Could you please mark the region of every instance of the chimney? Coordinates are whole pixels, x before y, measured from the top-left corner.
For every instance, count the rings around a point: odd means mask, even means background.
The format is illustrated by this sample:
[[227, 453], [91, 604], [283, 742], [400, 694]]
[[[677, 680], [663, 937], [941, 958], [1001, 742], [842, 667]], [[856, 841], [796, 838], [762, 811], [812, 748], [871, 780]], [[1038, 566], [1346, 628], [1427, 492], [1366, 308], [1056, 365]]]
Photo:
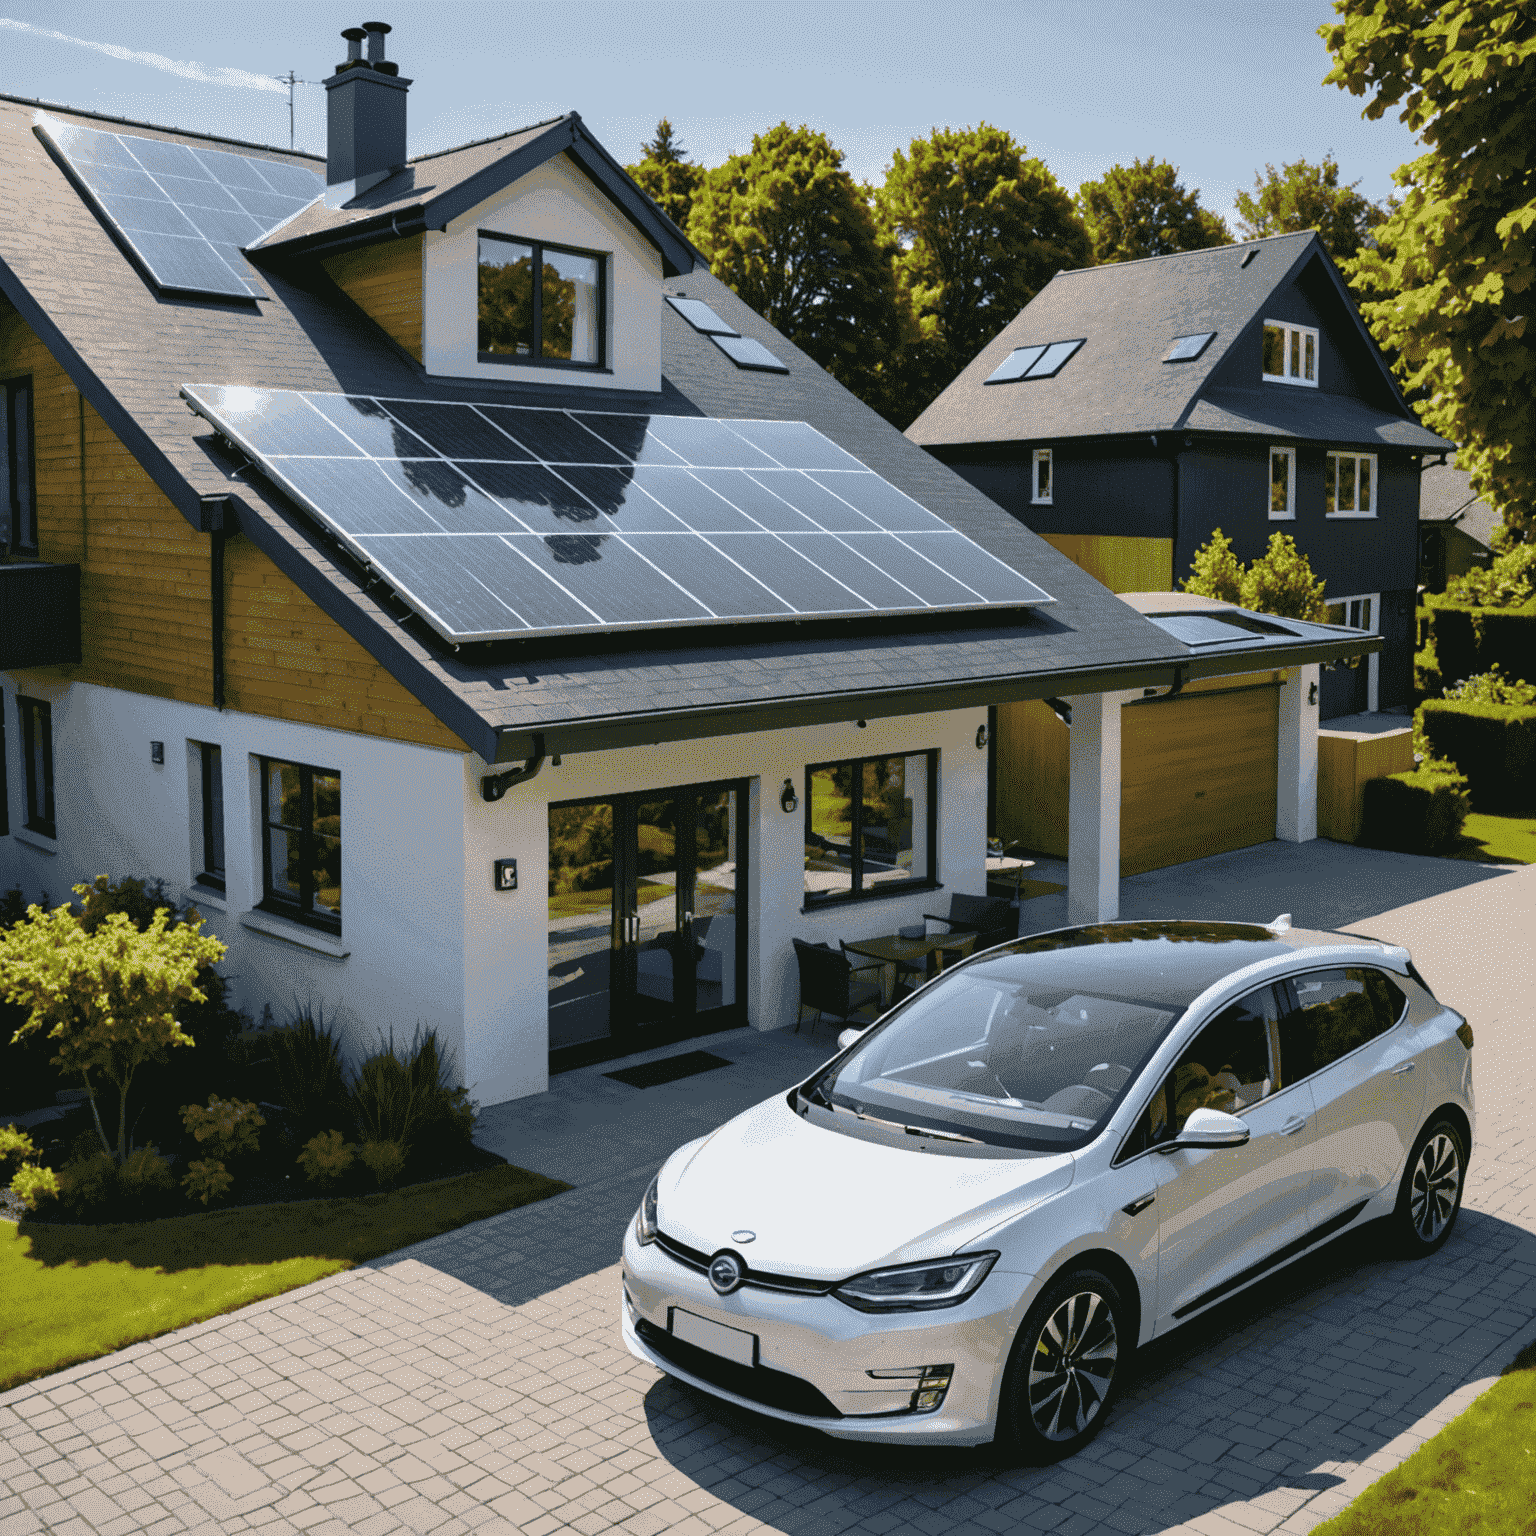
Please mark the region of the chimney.
[[374, 21], [341, 32], [348, 45], [348, 57], [325, 82], [328, 116], [326, 205], [338, 207], [377, 184], [406, 164], [406, 97], [411, 81], [398, 76], [398, 64], [385, 60], [385, 36], [392, 30], [388, 24]]

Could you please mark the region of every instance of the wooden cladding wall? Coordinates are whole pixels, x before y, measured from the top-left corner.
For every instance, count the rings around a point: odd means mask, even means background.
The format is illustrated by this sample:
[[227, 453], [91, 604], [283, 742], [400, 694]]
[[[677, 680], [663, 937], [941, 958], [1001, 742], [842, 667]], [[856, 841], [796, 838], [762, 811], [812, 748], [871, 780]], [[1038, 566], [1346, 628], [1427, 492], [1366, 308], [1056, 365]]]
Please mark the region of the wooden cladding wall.
[[[28, 373], [33, 378], [39, 554], [43, 560], [81, 564], [82, 662], [59, 672], [65, 677], [191, 703], [212, 703], [210, 537], [195, 532], [13, 310], [0, 311], [0, 379]], [[249, 542], [236, 536], [227, 544], [225, 576], [226, 704], [245, 712], [463, 751], [466, 746]]]
[[1113, 592], [1173, 591], [1173, 547], [1171, 539], [1064, 533], [1042, 533], [1041, 537]]
[[423, 355], [423, 261], [424, 237], [420, 234], [340, 253], [322, 261], [326, 272], [349, 297], [392, 338], [420, 362]]
[[1043, 701], [1031, 700], [997, 705], [997, 829], [1004, 844], [1020, 842], [1026, 849], [1058, 858], [1067, 857], [1069, 768], [1068, 759], [1069, 730]]
[[1414, 764], [1411, 727], [1375, 734], [1320, 729], [1318, 739], [1318, 778], [1317, 825], [1319, 836], [1353, 844], [1359, 835], [1363, 806], [1363, 790], [1367, 780], [1413, 770]]

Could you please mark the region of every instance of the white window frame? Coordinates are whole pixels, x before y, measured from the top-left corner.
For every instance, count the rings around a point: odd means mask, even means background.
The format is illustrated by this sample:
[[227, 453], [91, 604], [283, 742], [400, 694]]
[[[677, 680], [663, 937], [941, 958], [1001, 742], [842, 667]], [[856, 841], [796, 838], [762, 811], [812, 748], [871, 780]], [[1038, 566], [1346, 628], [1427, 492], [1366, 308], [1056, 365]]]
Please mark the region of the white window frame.
[[[1262, 336], [1261, 341], [1261, 374], [1263, 381], [1318, 388], [1317, 376], [1320, 370], [1320, 334], [1316, 328], [1267, 317], [1263, 323], [1266, 329], [1272, 327], [1282, 330], [1285, 336], [1281, 375], [1263, 372]], [[1313, 376], [1309, 378], [1290, 372], [1295, 349], [1307, 338], [1312, 342]]]
[[[1270, 476], [1267, 491], [1270, 520], [1294, 520], [1296, 501], [1296, 478], [1297, 472], [1296, 451], [1295, 447], [1270, 446]], [[1287, 504], [1284, 509], [1276, 510], [1273, 503], [1274, 462], [1278, 455], [1284, 455], [1288, 462], [1287, 479]]]
[[[1031, 477], [1032, 505], [1053, 505], [1054, 479], [1053, 453], [1051, 448], [1042, 448], [1033, 451]], [[1046, 481], [1044, 494], [1041, 494], [1041, 465], [1046, 466]]]
[[[1339, 598], [1324, 598], [1328, 608], [1340, 604], [1344, 609], [1344, 625], [1353, 628], [1362, 629], [1371, 634], [1380, 634], [1381, 596], [1380, 592], [1360, 594]], [[1366, 658], [1367, 672], [1367, 713], [1377, 713], [1379, 704], [1379, 675], [1380, 653], [1374, 653]], [[1358, 605], [1369, 603], [1370, 623], [1359, 623], [1360, 611]]]
[[[1378, 455], [1371, 453], [1362, 453], [1328, 450], [1325, 459], [1325, 507], [1329, 490], [1333, 492], [1334, 510], [1324, 513], [1329, 519], [1376, 519], [1378, 514], [1380, 488]], [[1354, 509], [1339, 509], [1337, 502], [1337, 483], [1339, 462], [1344, 459], [1355, 460], [1355, 497], [1358, 506]], [[1360, 466], [1363, 462], [1370, 465], [1371, 503], [1366, 510], [1358, 510], [1359, 492], [1361, 481]]]

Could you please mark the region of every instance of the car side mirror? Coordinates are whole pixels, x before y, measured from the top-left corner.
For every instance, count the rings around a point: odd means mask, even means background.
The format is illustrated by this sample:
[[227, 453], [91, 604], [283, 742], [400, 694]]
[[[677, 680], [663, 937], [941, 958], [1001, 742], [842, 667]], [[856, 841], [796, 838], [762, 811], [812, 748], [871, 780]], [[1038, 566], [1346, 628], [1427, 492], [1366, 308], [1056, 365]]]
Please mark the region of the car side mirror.
[[1250, 1140], [1249, 1126], [1237, 1116], [1203, 1106], [1191, 1112], [1183, 1128], [1173, 1140], [1162, 1145], [1158, 1150], [1169, 1151], [1180, 1149], [1232, 1147], [1244, 1145]]
[[840, 1050], [846, 1050], [861, 1037], [865, 1030], [860, 1028], [850, 1027], [840, 1032], [837, 1043]]

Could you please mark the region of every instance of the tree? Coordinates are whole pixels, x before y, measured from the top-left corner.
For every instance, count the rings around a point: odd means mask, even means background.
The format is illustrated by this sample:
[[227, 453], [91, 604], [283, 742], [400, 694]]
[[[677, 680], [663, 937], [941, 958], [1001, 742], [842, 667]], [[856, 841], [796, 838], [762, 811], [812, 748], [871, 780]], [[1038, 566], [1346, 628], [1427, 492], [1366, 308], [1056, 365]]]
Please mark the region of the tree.
[[1536, 14], [1503, 0], [1448, 0], [1443, 4], [1337, 0], [1341, 20], [1319, 29], [1335, 61], [1326, 81], [1368, 99], [1363, 115], [1376, 120], [1392, 108], [1428, 149], [1395, 174], [1403, 201], [1376, 230], [1376, 249], [1364, 249], [1345, 269], [1357, 292], [1374, 296], [1361, 310], [1379, 344], [1396, 354], [1396, 370], [1426, 426], [1459, 444], [1458, 464], [1470, 470], [1473, 490], [1504, 511], [1506, 523], [1536, 528], [1536, 357], [1527, 321], [1536, 271], [1536, 183], [1529, 148], [1536, 139]]
[[899, 343], [899, 325], [889, 249], [880, 242], [865, 192], [843, 167], [843, 156], [825, 136], [806, 127], [782, 123], [752, 140], [751, 149], [706, 172], [690, 215], [688, 235], [709, 260], [713, 273], [855, 394], [867, 391]]
[[1182, 590], [1236, 604], [1244, 608], [1277, 616], [1318, 621], [1325, 619], [1324, 582], [1314, 576], [1307, 556], [1299, 551], [1290, 534], [1272, 533], [1266, 551], [1246, 569], [1232, 550], [1231, 542], [1217, 527], [1208, 542], [1197, 550], [1192, 565], [1192, 576], [1181, 581]]
[[1386, 211], [1357, 192], [1359, 181], [1340, 186], [1338, 163], [1330, 151], [1317, 166], [1303, 159], [1284, 164], [1278, 173], [1272, 164], [1265, 165], [1263, 174], [1255, 174], [1255, 193], [1240, 192], [1235, 200], [1240, 217], [1239, 229], [1244, 240], [1315, 229], [1335, 262], [1355, 257], [1373, 229], [1386, 218]]
[[686, 230], [693, 202], [705, 172], [703, 167], [685, 158], [686, 150], [677, 138], [669, 120], [664, 117], [658, 122], [654, 139], [642, 144], [643, 157], [639, 163], [625, 167], [630, 175], [680, 228]]
[[903, 364], [903, 402], [893, 419], [911, 420], [1060, 270], [1087, 265], [1092, 257], [1087, 234], [1068, 196], [1045, 165], [1007, 132], [983, 122], [973, 129], [934, 129], [927, 138], [912, 139], [906, 154], [898, 150], [874, 201], [882, 233], [894, 246], [898, 292], [916, 327]]
[[[52, 1063], [66, 1073], [80, 1073], [104, 1148], [122, 1163], [127, 1157], [129, 1092], [138, 1068], [148, 1061], [164, 1061], [167, 1049], [196, 1043], [182, 1029], [176, 1014], [187, 1005], [205, 1002], [208, 996], [197, 987], [198, 969], [222, 958], [226, 947], [214, 936], [202, 936], [200, 916], [172, 925], [170, 909], [162, 907], [141, 931], [125, 911], [113, 911], [88, 929], [81, 913], [68, 904], [49, 912], [33, 903], [24, 921], [0, 933], [0, 985], [9, 1001], [31, 1010], [12, 1040], [40, 1030], [58, 1047]], [[118, 1089], [118, 1123], [114, 1146], [103, 1129], [91, 1074], [98, 1073]], [[73, 887], [83, 901], [106, 887], [105, 875], [93, 884]]]
[[1082, 182], [1076, 200], [1091, 239], [1094, 262], [1102, 264], [1202, 249], [1233, 243], [1224, 220], [1199, 205], [1199, 189], [1188, 190], [1179, 182], [1177, 167], [1148, 157], [1129, 166], [1114, 165], [1097, 181]]

